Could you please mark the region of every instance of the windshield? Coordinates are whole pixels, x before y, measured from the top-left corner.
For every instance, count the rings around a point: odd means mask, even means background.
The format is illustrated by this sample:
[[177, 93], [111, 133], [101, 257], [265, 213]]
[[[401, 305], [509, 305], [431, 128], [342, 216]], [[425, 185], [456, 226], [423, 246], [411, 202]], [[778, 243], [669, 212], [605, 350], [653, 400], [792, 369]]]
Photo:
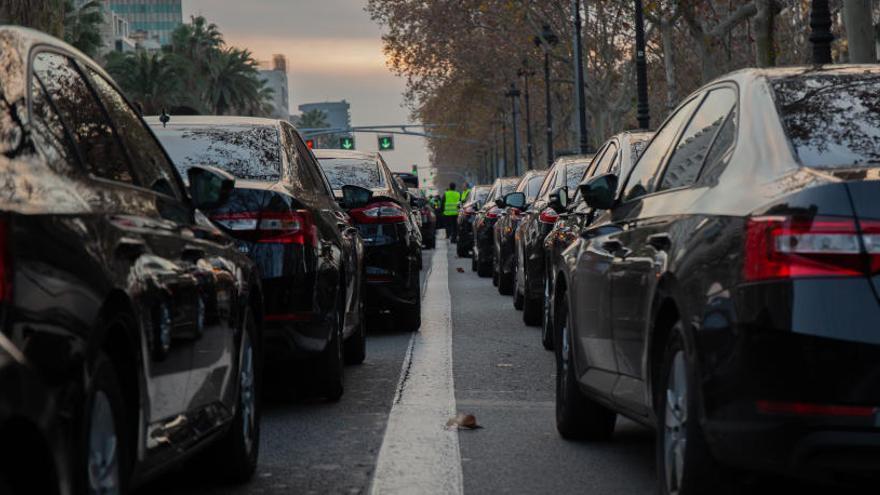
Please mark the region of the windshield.
[[502, 197], [507, 194], [514, 191], [515, 188], [520, 179], [518, 178], [506, 178], [500, 180], [501, 186], [501, 193], [498, 197]]
[[525, 191], [527, 199], [527, 203], [533, 202], [536, 198], [540, 190], [542, 184], [546, 175], [547, 174], [538, 174], [540, 175], [535, 175], [529, 178]]
[[468, 204], [474, 203], [478, 204], [482, 204], [486, 199], [489, 193], [490, 188], [486, 187], [474, 187], [468, 197]]
[[338, 190], [347, 185], [352, 185], [370, 189], [379, 189], [386, 188], [385, 180], [377, 162], [373, 160], [342, 158], [320, 158], [319, 162], [333, 189]]
[[570, 192], [575, 189], [582, 179], [589, 162], [580, 162], [578, 163], [569, 164], [566, 169], [566, 186]]
[[770, 80], [776, 96], [778, 110], [788, 136], [801, 163], [807, 167], [830, 168], [848, 168], [877, 163], [880, 159], [880, 77], [876, 74], [812, 74], [808, 75]]
[[247, 126], [182, 126], [153, 127], [154, 132], [174, 161], [184, 178], [188, 169], [194, 165], [210, 165], [225, 170], [237, 178], [248, 180], [276, 182], [280, 179], [281, 162], [278, 132], [274, 126], [251, 125]]

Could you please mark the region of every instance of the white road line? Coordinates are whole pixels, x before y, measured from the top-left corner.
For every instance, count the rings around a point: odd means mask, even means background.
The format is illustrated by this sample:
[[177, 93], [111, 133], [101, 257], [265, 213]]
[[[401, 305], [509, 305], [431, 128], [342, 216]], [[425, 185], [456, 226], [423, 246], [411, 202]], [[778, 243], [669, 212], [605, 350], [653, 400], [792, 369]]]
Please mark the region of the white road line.
[[390, 413], [371, 488], [371, 494], [461, 494], [463, 490], [462, 472], [458, 433], [445, 429], [446, 422], [456, 411], [453, 379], [451, 301], [448, 284], [447, 242], [438, 239], [423, 297], [422, 322], [420, 331], [413, 334], [402, 368], [400, 381]]

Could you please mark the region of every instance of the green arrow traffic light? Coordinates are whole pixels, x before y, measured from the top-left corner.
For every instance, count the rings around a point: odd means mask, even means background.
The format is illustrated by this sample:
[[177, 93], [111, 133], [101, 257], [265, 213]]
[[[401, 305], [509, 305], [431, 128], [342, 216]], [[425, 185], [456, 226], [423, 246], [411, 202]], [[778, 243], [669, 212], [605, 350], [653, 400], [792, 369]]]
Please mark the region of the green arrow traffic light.
[[346, 150], [353, 150], [355, 147], [354, 137], [342, 137], [339, 142], [340, 144], [340, 148]]
[[394, 142], [392, 136], [378, 136], [378, 146], [380, 151], [385, 151], [394, 150]]

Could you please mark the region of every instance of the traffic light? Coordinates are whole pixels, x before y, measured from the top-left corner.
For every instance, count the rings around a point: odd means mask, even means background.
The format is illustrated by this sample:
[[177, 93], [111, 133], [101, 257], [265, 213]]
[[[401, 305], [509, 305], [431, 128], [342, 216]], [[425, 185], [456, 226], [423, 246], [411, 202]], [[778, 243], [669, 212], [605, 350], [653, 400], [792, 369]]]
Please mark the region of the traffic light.
[[353, 137], [341, 137], [339, 141], [339, 145], [341, 149], [348, 150], [355, 150], [355, 142]]
[[315, 141], [314, 139], [307, 139], [306, 142], [307, 147], [310, 149], [314, 149]]
[[378, 147], [380, 151], [389, 151], [394, 150], [394, 145], [393, 136], [389, 135], [383, 136], [378, 136]]

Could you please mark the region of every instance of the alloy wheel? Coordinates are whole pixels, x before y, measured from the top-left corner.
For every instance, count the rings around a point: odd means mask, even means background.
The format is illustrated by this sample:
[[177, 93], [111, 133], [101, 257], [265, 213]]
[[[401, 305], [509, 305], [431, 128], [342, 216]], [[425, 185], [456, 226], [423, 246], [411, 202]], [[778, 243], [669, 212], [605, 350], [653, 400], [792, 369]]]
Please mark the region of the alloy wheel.
[[254, 358], [253, 347], [251, 343], [249, 332], [245, 331], [243, 337], [243, 347], [240, 377], [240, 400], [241, 414], [243, 425], [242, 431], [245, 448], [247, 452], [251, 452], [253, 447], [256, 418], [256, 403]]
[[89, 493], [96, 495], [114, 495], [120, 493], [120, 479], [118, 453], [118, 441], [114, 416], [110, 400], [104, 391], [98, 390], [95, 395], [91, 412], [88, 445], [88, 471]]
[[685, 467], [686, 439], [688, 392], [685, 357], [683, 350], [678, 350], [673, 357], [666, 388], [666, 406], [664, 410], [664, 433], [663, 458], [667, 493], [676, 495], [680, 491]]

